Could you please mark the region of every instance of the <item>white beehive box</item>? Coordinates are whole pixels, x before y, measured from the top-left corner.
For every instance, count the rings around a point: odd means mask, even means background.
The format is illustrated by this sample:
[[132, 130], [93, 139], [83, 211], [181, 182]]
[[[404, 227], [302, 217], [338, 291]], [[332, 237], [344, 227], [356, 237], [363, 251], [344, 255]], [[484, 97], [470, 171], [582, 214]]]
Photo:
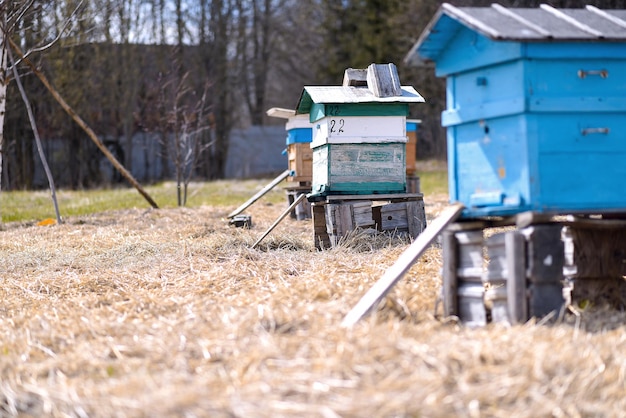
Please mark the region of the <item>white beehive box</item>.
[[313, 140], [311, 144], [313, 151], [313, 167], [312, 194], [321, 196], [332, 195], [406, 193], [406, 120], [409, 104], [425, 101], [414, 88], [399, 85], [396, 67], [392, 64], [371, 65], [365, 70], [347, 70], [343, 86], [321, 86], [305, 87], [296, 109], [296, 114], [307, 114], [314, 125]]

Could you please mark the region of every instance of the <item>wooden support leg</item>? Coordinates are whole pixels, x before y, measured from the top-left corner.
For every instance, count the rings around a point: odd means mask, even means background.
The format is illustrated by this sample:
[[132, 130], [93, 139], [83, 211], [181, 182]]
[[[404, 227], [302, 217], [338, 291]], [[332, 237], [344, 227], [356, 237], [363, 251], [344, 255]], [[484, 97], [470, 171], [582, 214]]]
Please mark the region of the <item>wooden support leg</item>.
[[[311, 206], [309, 201], [305, 199], [301, 203], [296, 206], [294, 213], [295, 217], [297, 220], [301, 220], [310, 219], [311, 217]], [[299, 196], [304, 193], [300, 192], [296, 195]]]
[[463, 231], [459, 232], [445, 231], [443, 235], [443, 283], [442, 294], [445, 316], [457, 315], [463, 323], [473, 326], [486, 325], [487, 319], [484, 303], [484, 288], [482, 282], [483, 267], [482, 246], [483, 241], [482, 230], [477, 231]]
[[457, 265], [458, 261], [458, 243], [453, 231], [445, 230], [442, 235], [443, 268], [442, 273], [442, 297], [444, 317], [454, 316], [458, 316], [458, 302], [457, 298], [458, 290]]
[[564, 246], [561, 237], [562, 225], [555, 224], [553, 225], [535, 225], [520, 230], [526, 240], [527, 277], [530, 283], [528, 290], [529, 299], [528, 306], [528, 314], [532, 317], [543, 317], [554, 311], [558, 312], [564, 304], [563, 289]]
[[312, 211], [314, 235], [314, 242], [316, 249], [321, 250], [331, 248], [330, 238], [327, 232], [326, 227], [325, 204], [313, 204], [311, 207]]
[[526, 249], [524, 237], [517, 231], [513, 231], [506, 234], [505, 239], [507, 270], [507, 292], [509, 320], [512, 324], [523, 323], [529, 319], [528, 312], [527, 285], [525, 259], [526, 261]]

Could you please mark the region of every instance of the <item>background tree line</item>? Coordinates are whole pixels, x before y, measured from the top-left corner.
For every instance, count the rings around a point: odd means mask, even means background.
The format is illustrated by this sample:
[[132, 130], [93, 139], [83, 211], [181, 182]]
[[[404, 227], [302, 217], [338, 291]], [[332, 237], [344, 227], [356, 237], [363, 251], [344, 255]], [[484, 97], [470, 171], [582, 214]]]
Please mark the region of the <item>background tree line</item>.
[[[232, 128], [283, 122], [266, 118], [265, 111], [272, 106], [294, 108], [304, 85], [339, 85], [346, 67], [365, 68], [371, 63], [393, 62], [398, 66], [402, 84], [414, 86], [426, 99], [426, 103], [412, 108], [412, 117], [421, 119], [418, 158], [445, 158], [445, 133], [440, 124], [440, 114], [445, 106], [445, 80], [435, 78], [433, 69], [406, 68], [402, 60], [442, 2], [427, 0], [129, 0], [0, 0], [0, 11], [10, 18], [8, 35], [27, 52], [66, 99], [126, 167], [132, 171], [134, 149], [130, 142], [137, 132], [147, 133], [158, 148], [162, 169], [156, 181], [185, 175], [200, 179], [223, 178]], [[49, 156], [54, 175], [67, 180], [58, 184], [63, 187], [80, 188], [100, 185], [99, 150], [65, 114], [26, 67], [20, 66], [23, 82], [34, 109], [41, 136], [45, 140], [62, 139], [64, 146]], [[2, 189], [32, 188], [34, 167], [39, 162], [33, 144], [33, 136], [17, 90], [8, 73], [1, 78], [8, 83], [7, 104], [2, 145]], [[581, 7], [590, 3], [602, 8], [626, 8], [626, 1], [584, 1], [565, 0], [548, 2], [555, 7]], [[544, 1], [499, 1], [511, 7], [536, 7]], [[451, 1], [456, 6], [489, 6], [493, 1]], [[169, 161], [175, 161], [179, 172], [171, 172]], [[49, 48], [38, 47], [58, 38]], [[59, 165], [54, 161], [71, 161]]]

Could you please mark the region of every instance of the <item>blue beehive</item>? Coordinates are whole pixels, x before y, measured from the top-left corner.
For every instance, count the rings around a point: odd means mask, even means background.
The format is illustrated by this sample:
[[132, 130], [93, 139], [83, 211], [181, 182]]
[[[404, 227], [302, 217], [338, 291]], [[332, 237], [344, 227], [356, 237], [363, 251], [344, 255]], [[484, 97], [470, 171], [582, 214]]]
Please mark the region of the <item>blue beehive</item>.
[[602, 10], [589, 6], [584, 9], [556, 9], [546, 5], [533, 9], [508, 9], [498, 5], [490, 7], [457, 7], [443, 4], [407, 56], [407, 62], [416, 65], [434, 61], [437, 76], [447, 77], [447, 108], [442, 115], [442, 123], [447, 129], [450, 200], [466, 204], [465, 217], [512, 214], [528, 210], [549, 213], [599, 213], [626, 212], [626, 10]]

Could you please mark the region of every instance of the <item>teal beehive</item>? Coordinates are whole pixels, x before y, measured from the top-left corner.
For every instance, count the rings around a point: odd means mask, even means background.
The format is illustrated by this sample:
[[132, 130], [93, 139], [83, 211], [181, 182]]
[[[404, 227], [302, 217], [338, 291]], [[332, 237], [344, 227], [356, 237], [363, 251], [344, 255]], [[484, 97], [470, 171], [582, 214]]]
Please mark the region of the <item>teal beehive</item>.
[[447, 79], [447, 108], [442, 115], [442, 123], [447, 129], [449, 181], [450, 199], [466, 205], [465, 217], [512, 214], [528, 210], [543, 213], [597, 213], [626, 212], [626, 66], [626, 10], [602, 10], [589, 6], [584, 9], [556, 9], [545, 4], [539, 8], [459, 7], [443, 4], [407, 56], [407, 62], [416, 65], [434, 61], [436, 74]]
[[395, 64], [372, 64], [365, 70], [346, 70], [343, 86], [308, 86], [304, 88], [296, 108], [296, 114], [308, 114], [313, 127], [311, 147], [313, 153], [312, 196], [406, 193], [406, 155], [407, 129], [406, 120], [409, 104], [425, 101], [414, 88], [400, 85]]

